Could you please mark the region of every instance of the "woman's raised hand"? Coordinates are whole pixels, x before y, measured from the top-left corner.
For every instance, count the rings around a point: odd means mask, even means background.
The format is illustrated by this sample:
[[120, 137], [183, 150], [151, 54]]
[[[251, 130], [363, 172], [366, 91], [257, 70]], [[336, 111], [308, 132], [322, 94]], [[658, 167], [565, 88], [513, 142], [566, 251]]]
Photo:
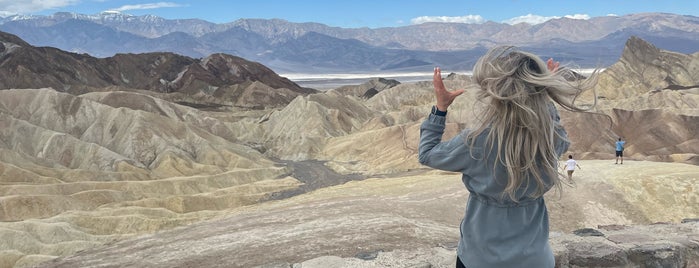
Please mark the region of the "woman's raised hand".
[[547, 67], [550, 72], [554, 72], [558, 70], [560, 63], [560, 62], [555, 61], [551, 58], [550, 57], [547, 61]]
[[442, 80], [441, 71], [439, 67], [435, 67], [434, 72], [433, 78], [433, 82], [437, 104], [436, 106], [438, 110], [443, 111], [447, 111], [448, 106], [450, 106], [456, 97], [462, 94], [465, 91], [462, 89], [451, 91], [447, 91]]

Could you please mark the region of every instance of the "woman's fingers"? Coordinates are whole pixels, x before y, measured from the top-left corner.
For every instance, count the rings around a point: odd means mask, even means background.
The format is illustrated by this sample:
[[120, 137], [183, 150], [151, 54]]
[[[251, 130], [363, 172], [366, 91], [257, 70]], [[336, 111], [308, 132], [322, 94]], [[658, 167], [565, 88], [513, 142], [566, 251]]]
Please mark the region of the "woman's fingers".
[[439, 67], [435, 67], [434, 72], [433, 79], [433, 83], [435, 90], [436, 94], [440, 94], [446, 91], [445, 87], [442, 80], [441, 74], [441, 70]]
[[437, 101], [437, 108], [445, 112], [448, 107], [454, 100], [457, 96], [461, 95], [464, 91], [463, 89], [451, 91], [447, 91], [446, 87], [444, 85], [441, 74], [441, 70], [438, 66], [434, 70], [433, 83], [436, 97]]
[[557, 62], [552, 59], [553, 58], [549, 58], [547, 61], [547, 67], [549, 71], [554, 72], [559, 68], [560, 62]]

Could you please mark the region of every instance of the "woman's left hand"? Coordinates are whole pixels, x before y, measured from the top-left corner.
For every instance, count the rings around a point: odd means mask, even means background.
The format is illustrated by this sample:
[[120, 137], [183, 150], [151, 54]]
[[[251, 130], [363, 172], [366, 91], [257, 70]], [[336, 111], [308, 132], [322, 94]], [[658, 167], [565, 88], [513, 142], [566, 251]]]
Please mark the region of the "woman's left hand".
[[447, 111], [448, 106], [450, 106], [456, 97], [462, 94], [465, 91], [462, 89], [451, 91], [447, 91], [442, 80], [440, 67], [436, 67], [434, 70], [433, 81], [434, 88], [437, 101], [437, 105], [436, 106], [438, 110], [443, 111]]
[[551, 72], [555, 72], [558, 70], [560, 63], [560, 62], [555, 61], [551, 58], [550, 57], [547, 61], [547, 69]]

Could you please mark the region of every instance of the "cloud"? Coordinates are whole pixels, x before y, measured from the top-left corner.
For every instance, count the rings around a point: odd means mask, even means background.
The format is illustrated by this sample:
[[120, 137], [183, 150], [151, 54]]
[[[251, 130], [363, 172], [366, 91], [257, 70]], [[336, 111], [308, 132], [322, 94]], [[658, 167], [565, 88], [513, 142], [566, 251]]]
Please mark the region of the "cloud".
[[443, 16], [423, 16], [411, 19], [411, 24], [420, 24], [428, 22], [439, 22], [458, 23], [462, 23], [477, 24], [484, 23], [486, 20], [482, 16], [478, 15], [468, 15], [464, 16], [453, 17]]
[[[543, 23], [549, 20], [553, 19], [557, 19], [562, 18], [559, 16], [551, 16], [547, 17], [536, 15], [531, 14], [527, 14], [527, 15], [516, 17], [503, 21], [503, 23], [511, 24], [512, 25], [520, 23], [527, 23], [533, 25]], [[562, 17], [574, 19], [586, 20], [590, 19], [590, 16], [586, 14], [575, 14], [573, 15], [566, 15]]]
[[[486, 19], [479, 15], [468, 15], [464, 16], [451, 17], [443, 16], [423, 16], [411, 19], [411, 24], [420, 24], [428, 22], [440, 22], [459, 23], [480, 24], [486, 22]], [[520, 23], [527, 23], [533, 25], [543, 23], [549, 20], [563, 18], [560, 16], [549, 16], [547, 17], [531, 14], [517, 17], [503, 21], [503, 23], [511, 24], [512, 25]], [[575, 14], [573, 15], [564, 15], [565, 18], [586, 20], [591, 18], [586, 14]]]
[[58, 8], [66, 6], [72, 5], [79, 2], [79, 0], [0, 0], [0, 11], [3, 14], [26, 14], [49, 9]]
[[564, 17], [566, 18], [582, 20], [589, 20], [591, 17], [589, 15], [585, 14], [575, 14], [573, 15], [565, 15]]
[[177, 7], [179, 7], [184, 6], [176, 3], [168, 2], [159, 2], [155, 3], [147, 3], [143, 4], [127, 5], [122, 6], [118, 8], [107, 10], [110, 11], [117, 11], [121, 12], [131, 10], [157, 9], [160, 8]]

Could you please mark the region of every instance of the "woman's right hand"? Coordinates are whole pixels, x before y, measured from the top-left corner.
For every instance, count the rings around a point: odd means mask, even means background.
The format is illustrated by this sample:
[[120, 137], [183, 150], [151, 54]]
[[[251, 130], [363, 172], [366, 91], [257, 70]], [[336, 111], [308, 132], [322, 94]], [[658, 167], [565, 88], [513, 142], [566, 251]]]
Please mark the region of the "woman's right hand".
[[442, 80], [441, 71], [439, 67], [435, 67], [434, 72], [433, 78], [433, 82], [437, 104], [436, 106], [438, 110], [446, 112], [449, 105], [451, 105], [455, 98], [460, 95], [465, 91], [462, 89], [451, 91], [447, 91]]

